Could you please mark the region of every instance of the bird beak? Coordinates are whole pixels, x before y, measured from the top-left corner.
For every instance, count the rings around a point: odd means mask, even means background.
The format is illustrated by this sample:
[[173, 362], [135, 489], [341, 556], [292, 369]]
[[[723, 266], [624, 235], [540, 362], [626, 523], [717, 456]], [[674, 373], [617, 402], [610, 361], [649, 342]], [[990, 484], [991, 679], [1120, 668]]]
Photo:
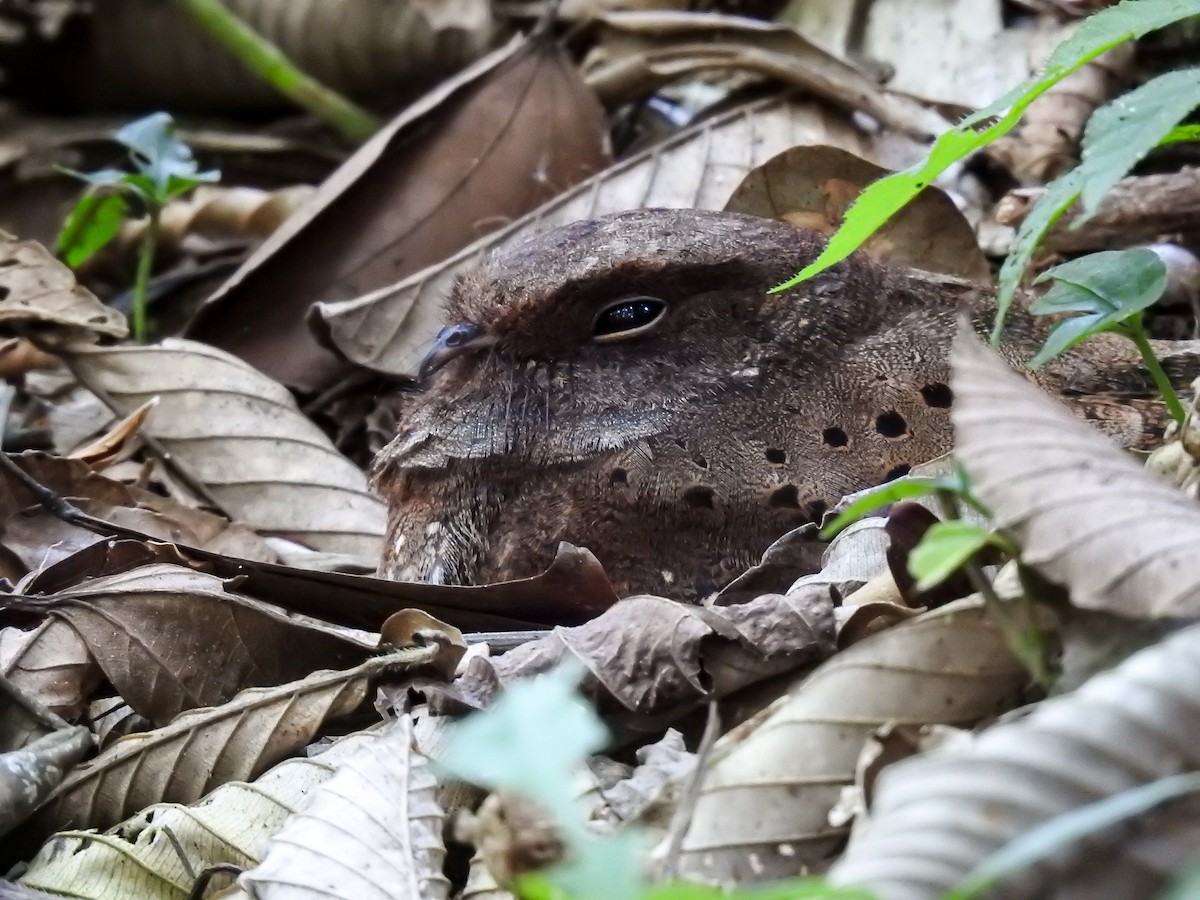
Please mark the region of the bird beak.
[[419, 368], [419, 380], [423, 382], [430, 376], [455, 358], [469, 351], [494, 345], [497, 339], [490, 335], [480, 326], [472, 324], [455, 324], [442, 328]]

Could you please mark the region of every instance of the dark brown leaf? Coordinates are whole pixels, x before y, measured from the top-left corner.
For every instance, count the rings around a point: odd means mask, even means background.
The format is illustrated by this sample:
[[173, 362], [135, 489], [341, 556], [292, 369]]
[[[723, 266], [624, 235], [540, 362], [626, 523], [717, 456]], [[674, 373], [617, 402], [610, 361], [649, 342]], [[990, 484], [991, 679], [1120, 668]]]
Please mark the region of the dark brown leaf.
[[378, 289], [437, 262], [477, 238], [504, 225], [602, 167], [608, 158], [602, 110], [563, 52], [551, 41], [532, 40], [500, 50], [414, 104], [371, 140], [321, 186], [316, 196], [254, 255], [208, 302], [189, 331], [190, 336], [233, 352], [276, 379], [308, 391], [328, 383], [345, 363], [317, 345], [305, 320], [315, 301], [345, 300]]

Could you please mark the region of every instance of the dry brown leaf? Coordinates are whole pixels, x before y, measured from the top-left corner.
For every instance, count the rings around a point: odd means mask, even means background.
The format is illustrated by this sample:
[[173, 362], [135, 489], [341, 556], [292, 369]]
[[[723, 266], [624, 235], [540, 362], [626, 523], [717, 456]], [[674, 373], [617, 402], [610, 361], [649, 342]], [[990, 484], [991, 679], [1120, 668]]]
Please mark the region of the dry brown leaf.
[[[278, 109], [287, 102], [272, 86], [249, 71], [233, 54], [202, 34], [181, 8], [146, 0], [86, 6], [86, 21], [73, 17], [68, 40], [46, 43], [45, 37], [35, 40], [31, 48], [9, 38], [1, 48], [0, 61], [11, 73], [8, 91], [60, 108], [67, 103], [84, 110], [101, 108], [194, 110], [212, 113]], [[435, 14], [426, 3], [385, 0], [229, 0], [228, 6], [310, 76], [340, 92], [389, 105], [453, 73], [485, 50], [495, 30], [487, 0], [455, 0], [453, 17]]]
[[263, 845], [297, 809], [302, 808], [311, 792], [334, 773], [339, 762], [362, 744], [376, 739], [367, 731], [345, 737], [315, 756], [288, 759], [266, 772], [252, 784], [228, 782], [189, 807], [177, 804], [153, 804], [105, 833], [74, 831], [52, 837], [30, 862], [21, 883], [66, 896], [89, 896], [99, 882], [110, 895], [144, 898], [162, 891], [173, 897], [186, 897], [199, 873], [210, 866], [227, 864], [243, 868], [257, 865]]
[[[887, 170], [837, 147], [800, 146], [781, 153], [749, 173], [730, 198], [726, 210], [782, 220], [829, 235], [841, 226], [844, 214], [868, 184], [888, 174]], [[930, 185], [870, 237], [862, 248], [867, 254], [887, 264], [912, 267], [989, 284], [993, 281], [989, 262], [980, 249], [973, 229], [948, 195]]]
[[577, 185], [501, 231], [473, 243], [451, 257], [392, 285], [351, 301], [317, 304], [332, 343], [350, 360], [387, 373], [415, 377], [424, 349], [444, 323], [444, 302], [456, 277], [497, 248], [510, 246], [531, 234], [577, 220], [640, 207], [720, 209], [736, 185], [754, 167], [795, 144], [812, 143], [839, 145], [863, 157], [875, 158], [870, 141], [845, 117], [817, 104], [775, 98], [748, 104], [696, 126]]
[[633, 734], [655, 731], [713, 697], [725, 697], [750, 684], [822, 658], [832, 650], [832, 601], [826, 585], [785, 596], [771, 594], [735, 606], [712, 608], [689, 606], [660, 597], [638, 596], [622, 600], [601, 616], [575, 628], [557, 628], [548, 636], [523, 645], [492, 661], [478, 658], [468, 664], [467, 673], [453, 688], [468, 695], [484, 695], [496, 684], [552, 670], [567, 658], [585, 665], [589, 686], [609, 724]]
[[[0, 628], [0, 672], [16, 689], [24, 691], [53, 712], [69, 720], [75, 720], [80, 716], [90, 697], [103, 678], [102, 673], [78, 633], [61, 619], [52, 618], [43, 620], [27, 631], [14, 627]], [[7, 749], [22, 746], [25, 742], [20, 733], [13, 733], [17, 724], [12, 717], [0, 716], [0, 748]]]
[[123, 457], [136, 437], [146, 417], [156, 404], [157, 399], [151, 399], [135, 409], [128, 415], [108, 428], [105, 433], [68, 454], [68, 458], [80, 460], [90, 466], [99, 469], [114, 462]]
[[266, 847], [261, 864], [239, 876], [238, 885], [253, 896], [273, 896], [278, 889], [293, 895], [353, 897], [357, 900], [391, 900], [398, 897], [441, 900], [449, 895], [450, 882], [442, 871], [445, 849], [442, 837], [444, 815], [435, 795], [437, 783], [426, 758], [415, 750], [411, 717], [404, 716], [342, 758], [334, 775], [314, 790], [308, 803], [288, 820]]
[[94, 759], [74, 769], [31, 822], [28, 831], [44, 834], [66, 828], [106, 828], [148, 805], [159, 802], [190, 803], [228, 781], [251, 779], [312, 741], [326, 722], [355, 711], [367, 698], [377, 678], [424, 664], [433, 654], [432, 649], [404, 650], [373, 658], [350, 670], [316, 672], [301, 680], [274, 687], [247, 689], [224, 705], [187, 711], [163, 728], [121, 739]]
[[651, 10], [606, 13], [598, 17], [605, 27], [600, 43], [584, 62], [586, 79], [609, 107], [642, 99], [667, 83], [698, 72], [728, 69], [747, 70], [803, 90], [848, 110], [867, 113], [889, 128], [924, 140], [943, 131], [947, 124], [939, 115], [909, 98], [881, 88], [877, 80], [852, 63], [826, 52], [788, 25], [739, 16], [681, 11]]
[[39, 243], [19, 240], [0, 232], [0, 324], [11, 325], [16, 324], [37, 330], [65, 330], [70, 337], [83, 335], [123, 338], [129, 332], [124, 318], [117, 310], [105, 306], [89, 291], [76, 282], [74, 274]]
[[189, 546], [145, 540], [102, 540], [71, 556], [22, 579], [18, 587], [21, 592], [47, 594], [65, 590], [89, 578], [123, 573], [137, 566], [164, 563], [187, 566], [227, 579], [237, 579], [238, 592], [287, 610], [317, 617], [327, 622], [377, 631], [390, 615], [406, 608], [417, 607], [465, 631], [510, 631], [577, 623], [594, 618], [618, 600], [600, 565], [589, 551], [563, 544], [551, 566], [539, 576], [488, 585], [458, 586], [408, 582], [335, 572], [311, 570], [233, 557]]
[[275, 685], [299, 679], [316, 669], [346, 669], [358, 664], [376, 649], [374, 640], [356, 640], [330, 626], [227, 591], [221, 579], [179, 566], [155, 564], [108, 576], [94, 577], [76, 587], [49, 596], [12, 599], [10, 609], [19, 612], [44, 612], [67, 622], [75, 629], [107, 679], [133, 710], [160, 726], [187, 709], [221, 704], [245, 688]]
[[39, 369], [52, 369], [60, 365], [58, 357], [39, 349], [27, 338], [14, 338], [0, 341], [0, 378], [14, 380], [31, 371]]
[[379, 555], [385, 523], [384, 505], [368, 491], [365, 474], [335, 449], [321, 430], [301, 413], [289, 391], [231, 355], [199, 343], [172, 339], [152, 346], [71, 347], [72, 363], [82, 380], [123, 416], [156, 395], [160, 400], [143, 425], [143, 432], [158, 439], [185, 470], [203, 484], [228, 515], [264, 534], [284, 537], [315, 549], [348, 554], [373, 569]]
[[843, 787], [852, 783], [860, 750], [870, 731], [889, 721], [905, 723], [971, 723], [1014, 704], [1027, 680], [1027, 673], [1008, 650], [1003, 634], [979, 604], [956, 603], [874, 634], [827, 660], [744, 732], [732, 732], [717, 743], [684, 844], [679, 873], [685, 878], [719, 884], [743, 884], [792, 876], [822, 866], [845, 837], [846, 827], [831, 825], [827, 818]]
[[188, 335], [233, 352], [272, 377], [299, 389], [312, 390], [328, 382], [345, 364], [316, 343], [305, 320], [314, 301], [346, 300], [385, 286], [439, 261], [475, 239], [502, 226], [604, 166], [608, 159], [602, 111], [563, 51], [552, 41], [541, 39], [511, 44], [413, 105], [364, 146], [318, 189], [317, 195], [209, 299]]
[[[1073, 694], [1041, 702], [1029, 716], [988, 728], [963, 750], [933, 754], [901, 763], [882, 774], [869, 827], [852, 842], [846, 855], [829, 874], [833, 883], [862, 885], [881, 897], [939, 897], [993, 852], [1048, 819], [1148, 782], [1200, 768], [1196, 724], [1200, 719], [1200, 627], [1192, 626], [1154, 647], [1138, 652], [1117, 668], [1093, 678]], [[1106, 900], [1158, 896], [1193, 856], [1200, 837], [1200, 803], [1193, 797], [1166, 810], [1072, 841], [1047, 860], [1003, 882], [992, 895], [1008, 898], [1082, 897]]]
[[[39, 483], [91, 515], [158, 539], [259, 561], [273, 561], [277, 558], [261, 537], [243, 526], [201, 509], [195, 509], [93, 472], [83, 461], [29, 452], [13, 459]], [[38, 571], [67, 559], [82, 550], [107, 538], [63, 521], [44, 509], [27, 489], [8, 474], [0, 476], [0, 509], [4, 522], [0, 545], [18, 558], [27, 572]], [[97, 574], [83, 571], [82, 576]]]
[[1077, 419], [983, 348], [967, 326], [961, 328], [952, 353], [956, 455], [971, 476], [972, 490], [992, 511], [995, 524], [1012, 535], [1022, 549], [1022, 560], [1054, 582], [1068, 586], [1075, 604], [1131, 617], [1200, 615], [1200, 511], [1195, 502], [1136, 464], [1099, 433]]

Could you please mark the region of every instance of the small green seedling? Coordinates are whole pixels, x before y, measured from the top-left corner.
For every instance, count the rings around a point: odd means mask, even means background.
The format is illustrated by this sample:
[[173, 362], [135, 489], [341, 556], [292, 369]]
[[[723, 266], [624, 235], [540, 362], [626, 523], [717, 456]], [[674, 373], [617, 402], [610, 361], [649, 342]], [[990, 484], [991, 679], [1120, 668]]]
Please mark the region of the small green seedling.
[[[1064, 78], [1114, 46], [1200, 13], [1200, 0], [1127, 0], [1089, 16], [1052, 53], [1043, 72], [1036, 78], [1017, 87], [939, 136], [925, 159], [908, 169], [885, 177], [867, 187], [846, 214], [843, 223], [818, 258], [775, 290], [790, 288], [846, 258], [891, 217], [952, 164], [983, 148], [1015, 127], [1031, 103]], [[1160, 140], [1188, 110], [1187, 105], [1197, 88], [1192, 84], [1181, 93], [1173, 79], [1190, 77], [1187, 73], [1172, 73], [1172, 85], [1164, 85], [1172, 99], [1163, 115], [1169, 120], [1161, 130], [1155, 130], [1155, 123], [1133, 122], [1116, 144], [1124, 149], [1121, 158], [1129, 160], [1117, 178]], [[1008, 272], [1001, 275], [1001, 293], [993, 343], [998, 343], [1003, 317], [1027, 259], [1018, 240]], [[1045, 228], [1073, 201], [1078, 191], [1066, 198], [1054, 197], [1060, 207], [1035, 218], [1046, 218]], [[1041, 232], [1028, 239], [1030, 254]]]
[[960, 520], [938, 521], [931, 526], [911, 553], [908, 560], [908, 569], [916, 580], [915, 587], [916, 591], [926, 591], [942, 583], [961, 568], [980, 551], [988, 546], [996, 547], [1011, 556], [1017, 556], [1016, 548], [1007, 540], [989, 529], [971, 522]]
[[142, 236], [133, 291], [133, 338], [140, 343], [146, 339], [146, 293], [158, 239], [162, 208], [171, 200], [204, 183], [216, 182], [221, 175], [216, 171], [200, 171], [190, 148], [176, 138], [173, 120], [167, 113], [158, 112], [131, 123], [116, 131], [115, 140], [129, 150], [132, 173], [112, 168], [89, 173], [64, 170], [91, 186], [71, 212], [57, 240], [57, 252], [73, 267], [79, 266], [116, 237], [124, 221], [134, 215], [148, 217], [147, 226]]
[[1120, 334], [1130, 339], [1137, 347], [1172, 416], [1181, 424], [1185, 415], [1182, 405], [1151, 346], [1143, 323], [1143, 311], [1161, 297], [1167, 285], [1166, 266], [1154, 252], [1146, 249], [1096, 252], [1049, 269], [1038, 278], [1036, 282], [1054, 281], [1050, 290], [1029, 307], [1034, 315], [1066, 315], [1052, 329], [1043, 347], [1029, 362], [1031, 368], [1039, 367], [1092, 335], [1107, 332]]
[[988, 515], [987, 509], [971, 494], [966, 473], [956, 462], [951, 474], [938, 478], [906, 477], [884, 484], [855, 500], [821, 531], [820, 538], [827, 541], [851, 524], [885, 506], [902, 501], [939, 494], [958, 499], [984, 516]]

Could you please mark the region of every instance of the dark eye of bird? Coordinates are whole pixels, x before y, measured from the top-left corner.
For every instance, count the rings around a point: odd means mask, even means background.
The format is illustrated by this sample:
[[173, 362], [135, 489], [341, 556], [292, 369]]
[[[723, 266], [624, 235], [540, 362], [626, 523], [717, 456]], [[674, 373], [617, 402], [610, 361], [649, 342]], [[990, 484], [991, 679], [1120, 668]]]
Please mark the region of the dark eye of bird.
[[597, 316], [593, 325], [593, 339], [598, 342], [612, 342], [622, 340], [646, 333], [657, 325], [665, 313], [667, 306], [665, 302], [657, 298], [646, 296], [638, 296], [617, 301], [603, 309]]

